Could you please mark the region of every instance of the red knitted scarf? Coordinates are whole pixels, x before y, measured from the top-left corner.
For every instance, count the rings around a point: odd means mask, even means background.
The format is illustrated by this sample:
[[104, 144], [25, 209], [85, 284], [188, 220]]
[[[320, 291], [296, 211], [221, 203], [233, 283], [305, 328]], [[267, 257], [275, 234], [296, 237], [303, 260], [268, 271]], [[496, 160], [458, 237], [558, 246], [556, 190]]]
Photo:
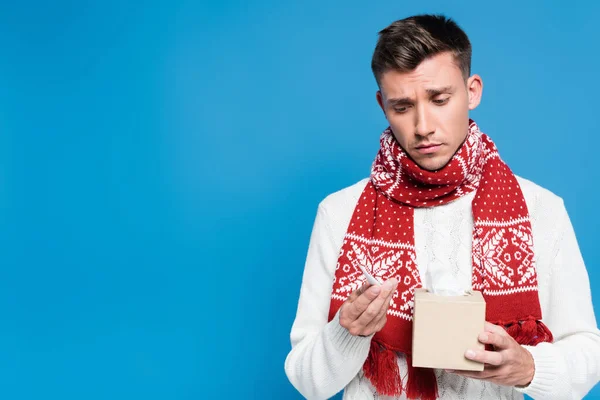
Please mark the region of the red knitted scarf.
[[[411, 364], [412, 320], [414, 288], [422, 287], [416, 262], [413, 221], [414, 207], [432, 207], [448, 203], [472, 191], [476, 191], [473, 201], [472, 288], [481, 291], [486, 301], [486, 320], [504, 327], [518, 343], [531, 345], [553, 341], [551, 331], [542, 323], [537, 288], [537, 277], [534, 262], [532, 232], [527, 207], [519, 185], [513, 173], [501, 159], [492, 140], [471, 120], [466, 140], [448, 164], [440, 170], [433, 172], [420, 168], [398, 144], [389, 128], [384, 131], [380, 140], [380, 148], [372, 167], [371, 177], [357, 203], [342, 245], [336, 269], [329, 314], [330, 321], [351, 292], [359, 288], [365, 281], [359, 264], [382, 282], [395, 276], [399, 283], [388, 312], [385, 328], [374, 335], [368, 357], [362, 369], [380, 394], [399, 397], [404, 391], [409, 399], [435, 399], [437, 395], [437, 384], [433, 369], [413, 368]], [[406, 386], [402, 382], [395, 352], [403, 353], [407, 357], [408, 375]]]

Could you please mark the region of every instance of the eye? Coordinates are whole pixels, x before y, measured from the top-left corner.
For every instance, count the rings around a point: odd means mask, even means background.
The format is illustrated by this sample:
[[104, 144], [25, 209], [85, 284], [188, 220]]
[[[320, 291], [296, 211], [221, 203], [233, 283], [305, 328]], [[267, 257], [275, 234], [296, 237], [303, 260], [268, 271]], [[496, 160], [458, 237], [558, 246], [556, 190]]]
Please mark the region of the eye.
[[441, 99], [442, 98], [434, 99], [433, 102], [434, 104], [438, 105], [442, 105], [446, 104], [449, 100], [449, 97]]
[[409, 106], [403, 106], [401, 107], [394, 107], [394, 111], [401, 114], [406, 112], [408, 110]]

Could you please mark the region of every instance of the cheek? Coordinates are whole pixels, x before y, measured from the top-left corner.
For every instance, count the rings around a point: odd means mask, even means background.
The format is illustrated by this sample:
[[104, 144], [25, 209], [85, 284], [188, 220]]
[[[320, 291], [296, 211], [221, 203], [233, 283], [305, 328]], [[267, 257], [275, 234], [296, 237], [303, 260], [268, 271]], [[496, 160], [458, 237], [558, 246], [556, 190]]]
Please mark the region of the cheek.
[[443, 126], [445, 131], [449, 133], [453, 133], [453, 136], [463, 136], [463, 134], [468, 128], [468, 120], [469, 116], [468, 111], [468, 107], [464, 104], [456, 102], [455, 104], [450, 104], [442, 111], [438, 114], [440, 122]]
[[401, 123], [400, 121], [389, 118], [388, 121], [393, 132], [394, 136], [401, 146], [405, 147], [407, 143], [410, 136], [409, 131], [410, 128], [405, 123]]
[[453, 99], [455, 100], [450, 102], [444, 107], [438, 107], [439, 112], [438, 113], [439, 117], [444, 119], [444, 121], [451, 123], [456, 123], [462, 120], [466, 117], [468, 117], [468, 104], [462, 99]]

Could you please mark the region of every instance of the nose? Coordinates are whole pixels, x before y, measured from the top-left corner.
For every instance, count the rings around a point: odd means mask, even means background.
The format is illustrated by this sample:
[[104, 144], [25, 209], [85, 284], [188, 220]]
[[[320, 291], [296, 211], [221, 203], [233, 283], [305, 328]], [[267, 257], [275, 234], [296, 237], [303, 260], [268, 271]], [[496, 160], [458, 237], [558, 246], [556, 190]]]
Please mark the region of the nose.
[[428, 114], [427, 107], [423, 106], [419, 106], [421, 107], [417, 107], [416, 119], [415, 124], [415, 135], [425, 137], [433, 133], [434, 129], [433, 124], [432, 117]]

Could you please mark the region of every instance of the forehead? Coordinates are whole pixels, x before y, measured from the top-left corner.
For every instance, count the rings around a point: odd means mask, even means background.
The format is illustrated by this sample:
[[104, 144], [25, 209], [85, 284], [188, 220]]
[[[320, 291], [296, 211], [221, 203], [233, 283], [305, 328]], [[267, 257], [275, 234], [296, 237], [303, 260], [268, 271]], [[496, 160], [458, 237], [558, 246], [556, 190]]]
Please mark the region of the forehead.
[[381, 88], [382, 92], [388, 96], [404, 96], [426, 91], [428, 89], [452, 86], [456, 87], [464, 81], [462, 72], [455, 61], [454, 56], [450, 53], [441, 53], [425, 60], [412, 71], [408, 72], [402, 72], [391, 70], [384, 72], [380, 80]]

